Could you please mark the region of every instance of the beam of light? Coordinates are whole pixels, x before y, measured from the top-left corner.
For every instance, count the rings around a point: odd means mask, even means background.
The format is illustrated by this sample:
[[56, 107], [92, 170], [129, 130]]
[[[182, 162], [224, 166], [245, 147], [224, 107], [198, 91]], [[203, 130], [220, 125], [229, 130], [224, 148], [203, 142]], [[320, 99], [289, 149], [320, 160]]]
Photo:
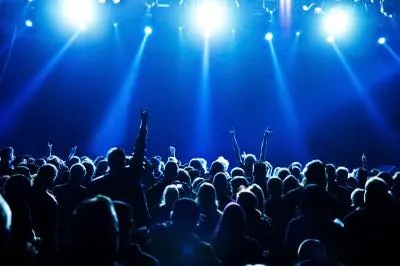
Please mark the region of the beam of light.
[[204, 155], [210, 152], [209, 148], [212, 147], [212, 143], [209, 141], [212, 141], [210, 120], [211, 116], [210, 92], [209, 75], [209, 40], [205, 38], [202, 58], [202, 62], [201, 75], [199, 84], [197, 102], [198, 110], [195, 132], [196, 141], [195, 154]]
[[79, 31], [78, 30], [68, 41], [50, 60], [32, 79], [28, 81], [14, 98], [0, 110], [0, 136], [6, 133], [6, 130], [10, 128], [17, 117], [39, 89], [43, 84], [46, 79], [51, 73], [52, 71], [71, 45], [79, 35]]
[[308, 158], [308, 153], [306, 148], [304, 145], [304, 139], [298, 119], [295, 112], [291, 98], [288, 91], [288, 87], [285, 80], [282, 69], [275, 50], [273, 42], [268, 42], [273, 63], [274, 70], [277, 82], [278, 82], [278, 94], [282, 103], [283, 108], [283, 112], [285, 116], [286, 120], [286, 126], [289, 132], [293, 132], [292, 139], [292, 147], [296, 147], [296, 154], [300, 154], [301, 158]]
[[371, 98], [368, 92], [361, 83], [343, 55], [340, 50], [335, 43], [331, 43], [349, 78], [352, 84], [356, 89], [360, 97], [363, 102], [365, 107], [374, 123], [382, 129], [382, 133], [385, 135], [387, 140], [392, 144], [396, 142], [397, 138], [392, 128], [388, 124], [385, 120], [385, 116], [384, 114]]
[[289, 32], [292, 24], [292, 0], [280, 0], [280, 18], [281, 24], [285, 30], [286, 28]]
[[149, 35], [145, 34], [129, 68], [127, 74], [121, 87], [112, 104], [107, 111], [105, 117], [100, 125], [99, 129], [95, 132], [91, 146], [91, 150], [97, 154], [105, 154], [110, 147], [121, 145], [125, 137], [127, 123], [131, 120], [128, 116], [130, 103], [132, 98], [132, 94], [136, 84], [143, 55]]
[[386, 49], [397, 62], [400, 63], [400, 57], [389, 45], [385, 44], [384, 46]]

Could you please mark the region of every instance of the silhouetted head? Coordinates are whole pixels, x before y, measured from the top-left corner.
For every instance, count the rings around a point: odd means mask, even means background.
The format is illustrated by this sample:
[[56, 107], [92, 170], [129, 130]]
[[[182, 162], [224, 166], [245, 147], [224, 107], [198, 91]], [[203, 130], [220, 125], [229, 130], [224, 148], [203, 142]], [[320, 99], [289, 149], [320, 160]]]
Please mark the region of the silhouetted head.
[[201, 210], [204, 211], [216, 211], [217, 209], [216, 191], [213, 185], [208, 183], [204, 183], [202, 184], [201, 184], [198, 191], [198, 195], [197, 202], [199, 205]]
[[291, 174], [289, 170], [290, 169], [284, 168], [280, 168], [277, 173], [277, 176], [282, 180], [283, 180], [288, 176]]
[[96, 170], [96, 168], [94, 164], [91, 160], [83, 160], [82, 163], [86, 170], [86, 174], [84, 180], [86, 184], [90, 183], [92, 180]]
[[239, 177], [235, 177], [231, 179], [230, 180], [230, 185], [232, 189], [233, 194], [235, 194], [239, 192], [241, 190], [247, 188], [249, 184], [248, 180], [244, 177], [241, 177], [237, 176]]
[[174, 227], [178, 229], [181, 233], [186, 234], [194, 232], [196, 228], [200, 218], [200, 209], [196, 202], [189, 198], [182, 198], [175, 201], [173, 209], [171, 213], [171, 220]]
[[29, 168], [27, 166], [23, 166], [19, 165], [20, 166], [15, 167], [14, 172], [16, 174], [20, 174], [25, 176], [29, 178], [31, 178], [31, 174]]
[[338, 167], [336, 171], [336, 180], [339, 185], [345, 186], [347, 184], [347, 180], [349, 175], [349, 170], [345, 167]]
[[165, 168], [164, 172], [165, 178], [172, 180], [176, 180], [178, 173], [179, 168], [177, 163], [172, 161], [168, 161], [165, 166]]
[[325, 167], [327, 176], [329, 182], [335, 182], [336, 180], [336, 169], [335, 165], [331, 164], [327, 164]]
[[298, 249], [298, 257], [300, 261], [309, 260], [324, 260], [328, 258], [326, 250], [324, 246], [319, 240], [315, 239], [308, 239], [303, 241], [300, 245]]
[[212, 162], [211, 167], [209, 172], [211, 177], [214, 177], [214, 175], [221, 172], [225, 172], [225, 170], [224, 166], [221, 161], [215, 160], [217, 161]]
[[295, 177], [300, 181], [301, 181], [301, 169], [299, 167], [295, 166], [291, 166], [289, 170], [290, 170], [291, 175], [293, 175]]
[[268, 180], [267, 184], [268, 192], [272, 198], [279, 198], [282, 196], [283, 190], [283, 183], [281, 179], [277, 177], [270, 177]]
[[120, 201], [113, 201], [113, 203], [116, 213], [118, 219], [119, 235], [119, 240], [120, 246], [124, 245], [128, 245], [130, 243], [130, 239], [132, 228], [134, 228], [134, 224], [133, 213], [132, 207], [127, 203]]
[[81, 185], [85, 178], [86, 174], [86, 169], [83, 164], [79, 163], [78, 163], [76, 164], [75, 164], [71, 167], [69, 177], [69, 183], [72, 184], [77, 185]]
[[6, 181], [4, 188], [4, 195], [6, 199], [10, 202], [11, 201], [18, 200], [22, 199], [27, 200], [30, 198], [31, 190], [31, 180], [26, 177], [22, 175], [14, 175]]
[[83, 201], [74, 211], [71, 222], [71, 233], [73, 240], [78, 247], [82, 248], [84, 252], [89, 252], [93, 255], [93, 251], [100, 258], [107, 258], [114, 257], [118, 247], [119, 236], [118, 219], [112, 202], [109, 198], [102, 196], [96, 196], [96, 197]]
[[74, 156], [69, 159], [71, 160], [69, 160], [67, 165], [69, 166], [67, 167], [70, 167], [75, 164], [81, 163], [81, 159], [77, 156]]
[[169, 185], [165, 187], [161, 200], [160, 206], [164, 206], [164, 205], [170, 208], [172, 207], [175, 201], [179, 199], [179, 191], [176, 185]]
[[303, 168], [301, 163], [299, 162], [293, 162], [290, 166], [289, 168], [292, 169], [294, 167], [296, 167], [300, 169], [300, 172], [302, 168]]
[[362, 168], [358, 168], [355, 173], [355, 178], [357, 179], [358, 183], [357, 187], [364, 189], [365, 187], [365, 185], [368, 179], [368, 171], [366, 169]]
[[319, 186], [324, 189], [326, 189], [327, 183], [327, 179], [326, 175], [325, 166], [320, 160], [314, 160], [310, 162], [305, 166], [304, 173], [307, 185], [311, 184], [315, 184]]
[[6, 164], [11, 164], [15, 157], [14, 156], [14, 149], [11, 147], [7, 147], [0, 149], [0, 159], [1, 163]]
[[389, 189], [392, 187], [393, 183], [393, 179], [392, 175], [386, 172], [382, 172], [380, 173], [379, 173], [378, 177], [384, 180], [386, 183]]
[[356, 178], [352, 176], [350, 176], [347, 181], [347, 186], [353, 190], [356, 188], [357, 188], [358, 182]]
[[107, 160], [100, 160], [97, 164], [95, 173], [95, 177], [99, 177], [100, 176], [105, 175], [108, 169], [108, 165]]
[[207, 161], [203, 158], [194, 158], [190, 160], [189, 165], [190, 166], [199, 171], [200, 175], [202, 176], [206, 173], [207, 167]]
[[242, 207], [245, 212], [246, 213], [250, 213], [257, 209], [257, 206], [258, 204], [256, 196], [250, 191], [246, 190], [242, 190], [242, 191], [238, 193], [237, 199], [237, 203]]
[[244, 155], [243, 159], [244, 165], [245, 165], [247, 169], [253, 169], [253, 165], [257, 160], [255, 155], [253, 154], [247, 154], [245, 155]]
[[215, 237], [216, 239], [225, 238], [231, 238], [237, 236], [244, 236], [246, 233], [246, 221], [244, 213], [242, 209], [239, 204], [235, 203], [229, 203], [225, 208], [217, 226]]
[[252, 184], [248, 189], [250, 191], [256, 196], [257, 200], [257, 209], [262, 212], [264, 211], [264, 205], [265, 199], [264, 194], [260, 186], [256, 184]]
[[10, 208], [6, 201], [3, 198], [0, 193], [0, 255], [4, 249], [5, 248], [9, 238], [11, 227], [11, 222], [12, 216]]
[[182, 183], [191, 184], [191, 178], [189, 174], [186, 170], [180, 169], [178, 171], [177, 180]]
[[364, 206], [364, 197], [365, 191], [364, 189], [356, 188], [351, 194], [352, 207], [356, 208]]
[[245, 171], [241, 168], [240, 167], [236, 167], [232, 169], [231, 172], [231, 176], [232, 178], [238, 176], [243, 176], [245, 175]]
[[34, 187], [42, 189], [49, 189], [53, 184], [57, 175], [57, 169], [54, 165], [50, 164], [46, 164], [41, 167], [40, 168], [37, 175], [34, 180]]
[[201, 177], [196, 177], [198, 178], [195, 178], [192, 184], [192, 188], [193, 192], [195, 192], [197, 195], [198, 191], [198, 190], [201, 184], [205, 182], [205, 179]]
[[112, 148], [108, 151], [107, 155], [107, 159], [108, 165], [111, 171], [119, 170], [125, 168], [126, 164], [126, 158], [124, 150], [119, 148]]
[[266, 179], [267, 173], [267, 167], [265, 163], [261, 162], [257, 162], [253, 164], [253, 176], [256, 178], [260, 178], [264, 180]]
[[213, 184], [216, 190], [217, 194], [219, 193], [226, 192], [226, 191], [228, 188], [228, 182], [226, 174], [222, 173], [219, 173], [215, 175], [213, 180]]
[[286, 194], [290, 192], [292, 190], [299, 188], [299, 183], [298, 179], [293, 176], [294, 175], [288, 175], [283, 181], [283, 193]]
[[35, 159], [35, 164], [39, 167], [44, 166], [42, 165], [46, 164], [46, 160], [44, 158], [40, 158], [36, 160]]
[[367, 206], [383, 206], [387, 204], [389, 199], [389, 192], [388, 187], [386, 183], [383, 179], [376, 177], [369, 179], [366, 184], [364, 197], [364, 201]]

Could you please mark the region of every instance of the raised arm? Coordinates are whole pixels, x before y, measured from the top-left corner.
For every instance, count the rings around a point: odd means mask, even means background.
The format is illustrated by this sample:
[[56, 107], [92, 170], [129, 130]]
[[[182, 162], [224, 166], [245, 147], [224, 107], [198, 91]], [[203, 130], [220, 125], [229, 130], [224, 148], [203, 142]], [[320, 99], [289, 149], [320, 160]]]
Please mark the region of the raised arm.
[[368, 169], [367, 162], [367, 157], [363, 152], [361, 159], [362, 163], [362, 167], [365, 169]]
[[141, 112], [141, 120], [138, 137], [137, 136], [134, 151], [133, 158], [131, 163], [131, 167], [132, 167], [137, 178], [140, 179], [143, 169], [143, 165], [146, 149], [147, 135], [148, 131], [147, 127], [148, 119], [148, 113], [147, 111], [142, 109]]
[[51, 157], [52, 155], [53, 143], [52, 145], [49, 141], [48, 144], [48, 157]]
[[238, 165], [242, 164], [242, 161], [240, 153], [240, 149], [236, 138], [235, 129], [233, 128], [229, 131], [232, 139], [233, 146], [236, 159]]
[[267, 145], [267, 141], [269, 137], [272, 134], [272, 130], [268, 127], [264, 132], [264, 133], [261, 146], [260, 159], [258, 159], [262, 162], [266, 161], [266, 155]]

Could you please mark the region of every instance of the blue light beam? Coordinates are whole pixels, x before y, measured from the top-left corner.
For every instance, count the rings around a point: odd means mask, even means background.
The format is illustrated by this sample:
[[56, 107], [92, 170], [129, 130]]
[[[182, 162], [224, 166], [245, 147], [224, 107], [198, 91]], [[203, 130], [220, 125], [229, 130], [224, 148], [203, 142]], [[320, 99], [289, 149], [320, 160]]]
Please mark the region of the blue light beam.
[[104, 154], [111, 147], [120, 145], [125, 137], [127, 122], [130, 120], [128, 116], [129, 107], [132, 97], [132, 92], [136, 85], [141, 62], [144, 51], [149, 35], [145, 34], [142, 40], [139, 48], [129, 68], [128, 73], [121, 88], [115, 100], [108, 110], [106, 114], [105, 118], [101, 124], [99, 129], [95, 132], [93, 140], [91, 144], [91, 150], [97, 154]]
[[29, 101], [41, 87], [47, 78], [68, 49], [78, 36], [79, 35], [79, 31], [74, 34], [62, 48], [50, 60], [32, 79], [27, 82], [16, 96], [6, 105], [0, 111], [1, 124], [0, 129], [0, 136], [2, 136], [11, 128], [13, 123], [22, 111]]

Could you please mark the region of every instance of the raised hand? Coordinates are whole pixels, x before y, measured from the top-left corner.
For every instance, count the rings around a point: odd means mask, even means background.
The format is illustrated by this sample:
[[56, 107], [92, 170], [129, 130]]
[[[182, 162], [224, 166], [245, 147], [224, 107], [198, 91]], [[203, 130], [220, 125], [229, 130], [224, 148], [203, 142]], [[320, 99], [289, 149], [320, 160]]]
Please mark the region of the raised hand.
[[176, 152], [176, 148], [172, 146], [169, 147], [170, 155], [173, 157], [175, 157]]
[[235, 128], [231, 128], [229, 131], [230, 135], [233, 137], [235, 137]]
[[266, 127], [268, 128], [264, 131], [264, 137], [269, 137], [273, 132], [271, 128], [270, 127]]
[[142, 108], [141, 111], [141, 120], [146, 123], [147, 123], [148, 119], [148, 111]]
[[362, 162], [365, 163], [367, 162], [367, 157], [363, 152], [361, 159]]

